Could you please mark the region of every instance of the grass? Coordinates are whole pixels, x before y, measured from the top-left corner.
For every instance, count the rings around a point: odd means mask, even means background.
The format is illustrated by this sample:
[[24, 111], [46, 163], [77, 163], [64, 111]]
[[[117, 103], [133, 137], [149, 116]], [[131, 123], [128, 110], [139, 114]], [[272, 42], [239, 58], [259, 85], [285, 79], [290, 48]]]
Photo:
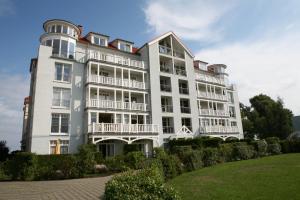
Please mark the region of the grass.
[[227, 163], [214, 166], [187, 173], [177, 177], [168, 182], [168, 184], [174, 187], [180, 193], [184, 200], [209, 200], [211, 199], [216, 200], [220, 199], [225, 200], [235, 200], [239, 199], [244, 200], [300, 200], [300, 153], [296, 154], [289, 154], [273, 156], [250, 160]]

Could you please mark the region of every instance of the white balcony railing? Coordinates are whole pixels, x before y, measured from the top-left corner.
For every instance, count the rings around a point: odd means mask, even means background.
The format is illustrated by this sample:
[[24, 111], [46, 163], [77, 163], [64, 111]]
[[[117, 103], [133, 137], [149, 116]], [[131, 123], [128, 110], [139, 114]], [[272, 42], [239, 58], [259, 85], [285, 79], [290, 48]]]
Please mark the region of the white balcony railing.
[[125, 87], [141, 89], [146, 89], [146, 84], [142, 82], [133, 80], [125, 79], [117, 78], [102, 76], [100, 76], [92, 74], [92, 75], [89, 76], [87, 80], [89, 81], [87, 82], [94, 83], [103, 84], [115, 86]]
[[86, 107], [100, 108], [103, 109], [117, 109], [126, 110], [143, 111], [149, 111], [148, 104], [142, 103], [128, 102], [116, 101], [108, 100], [90, 99], [90, 101], [87, 100]]
[[103, 52], [90, 50], [88, 54], [87, 55], [87, 60], [90, 59], [92, 59], [102, 61], [119, 64], [122, 65], [129, 66], [137, 68], [145, 69], [146, 67], [143, 61], [134, 60], [129, 58], [124, 57], [106, 53]]
[[204, 81], [207, 82], [214, 83], [222, 85], [225, 85], [225, 83], [224, 79], [218, 78], [216, 77], [203, 74], [196, 73], [196, 80]]
[[198, 98], [199, 97], [211, 99], [215, 99], [218, 100], [227, 101], [228, 99], [226, 95], [211, 93], [209, 92], [197, 91]]
[[237, 126], [203, 126], [201, 127], [200, 128], [200, 133], [207, 134], [213, 134], [217, 133], [215, 134], [231, 133], [239, 133], [239, 130]]
[[133, 133], [140, 134], [153, 134], [157, 135], [159, 131], [159, 126], [154, 124], [130, 124], [112, 123], [93, 123], [88, 126], [88, 133], [97, 134], [105, 134], [109, 135], [116, 134], [129, 134], [127, 133], [135, 134]]
[[199, 109], [199, 115], [215, 116], [228, 117], [229, 117], [229, 112], [228, 112], [224, 110], [220, 110], [206, 109]]
[[170, 55], [171, 57], [172, 53], [172, 49], [168, 47], [160, 45], [159, 46], [159, 52], [163, 54]]

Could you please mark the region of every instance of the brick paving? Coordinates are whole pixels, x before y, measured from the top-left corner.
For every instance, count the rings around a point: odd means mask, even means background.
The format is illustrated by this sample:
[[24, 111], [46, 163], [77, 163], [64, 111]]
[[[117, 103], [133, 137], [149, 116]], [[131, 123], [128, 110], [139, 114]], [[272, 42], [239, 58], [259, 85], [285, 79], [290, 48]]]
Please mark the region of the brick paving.
[[107, 176], [105, 177], [90, 178], [78, 179], [65, 180], [51, 181], [42, 181], [20, 182], [0, 182], [0, 200], [62, 200], [85, 200], [89, 199], [93, 200], [97, 200], [101, 199], [102, 195], [104, 194], [105, 184], [112, 176]]

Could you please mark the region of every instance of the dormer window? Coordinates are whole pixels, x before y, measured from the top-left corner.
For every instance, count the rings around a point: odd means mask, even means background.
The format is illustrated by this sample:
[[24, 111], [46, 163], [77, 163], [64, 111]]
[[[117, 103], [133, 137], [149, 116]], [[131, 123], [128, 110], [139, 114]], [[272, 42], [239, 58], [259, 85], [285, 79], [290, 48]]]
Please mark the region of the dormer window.
[[95, 44], [101, 46], [106, 46], [106, 39], [100, 37], [94, 36], [93, 37], [93, 44]]
[[131, 52], [131, 45], [126, 43], [122, 43], [121, 41], [119, 49], [123, 51], [130, 52]]

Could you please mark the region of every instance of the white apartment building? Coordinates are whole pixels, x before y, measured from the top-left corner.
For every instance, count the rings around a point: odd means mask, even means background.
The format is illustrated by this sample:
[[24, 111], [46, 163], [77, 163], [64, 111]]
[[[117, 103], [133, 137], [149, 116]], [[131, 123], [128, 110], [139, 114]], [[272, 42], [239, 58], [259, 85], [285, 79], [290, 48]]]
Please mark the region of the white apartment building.
[[121, 154], [126, 145], [134, 144], [146, 154], [150, 153], [153, 147], [163, 146], [171, 139], [206, 136], [217, 137], [224, 139], [235, 137], [239, 139], [243, 138], [243, 134], [237, 92], [235, 87], [228, 84], [228, 76], [225, 72], [226, 66], [222, 64], [209, 65], [201, 61], [195, 61], [193, 55], [190, 51], [173, 32], [169, 32], [145, 44], [139, 48], [134, 47], [134, 43], [121, 39], [110, 40], [109, 36], [94, 32], [90, 32], [84, 36], [82, 26], [63, 20], [56, 19], [46, 21], [43, 25], [45, 33], [41, 35], [37, 58], [32, 59], [30, 66], [31, 80], [29, 97], [27, 98], [28, 106], [21, 144], [23, 150], [43, 154], [53, 154], [74, 153], [80, 144], [89, 143], [95, 143], [104, 156], [110, 156]]

